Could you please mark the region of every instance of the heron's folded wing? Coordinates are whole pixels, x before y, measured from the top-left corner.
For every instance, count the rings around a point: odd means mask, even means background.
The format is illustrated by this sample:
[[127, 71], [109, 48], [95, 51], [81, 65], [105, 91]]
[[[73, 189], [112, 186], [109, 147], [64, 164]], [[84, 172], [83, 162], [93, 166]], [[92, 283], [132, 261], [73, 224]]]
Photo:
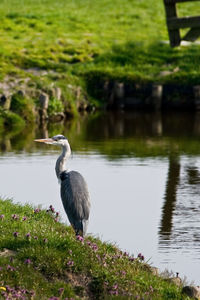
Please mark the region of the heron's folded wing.
[[76, 219], [80, 220], [88, 220], [89, 216], [90, 206], [89, 194], [86, 182], [85, 181], [81, 174], [75, 171], [71, 171], [69, 172], [65, 172], [65, 174], [61, 173], [61, 196], [63, 204], [64, 207], [70, 221], [71, 222]]

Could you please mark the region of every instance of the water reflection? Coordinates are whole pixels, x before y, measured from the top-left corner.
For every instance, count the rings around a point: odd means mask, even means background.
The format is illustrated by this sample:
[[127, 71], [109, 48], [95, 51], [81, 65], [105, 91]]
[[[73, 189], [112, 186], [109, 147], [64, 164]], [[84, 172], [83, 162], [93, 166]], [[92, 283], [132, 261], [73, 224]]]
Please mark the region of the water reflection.
[[166, 185], [166, 189], [164, 199], [164, 205], [162, 211], [162, 216], [160, 230], [160, 239], [163, 240], [169, 240], [170, 238], [171, 233], [173, 224], [173, 215], [175, 208], [176, 202], [177, 190], [179, 182], [180, 174], [180, 161], [178, 157], [171, 155], [169, 157], [169, 166]]
[[[180, 114], [167, 114], [163, 115], [159, 113], [127, 113], [122, 112], [110, 113], [99, 113], [91, 115], [85, 115], [79, 118], [71, 120], [65, 123], [44, 123], [37, 127], [26, 127], [25, 130], [17, 135], [11, 132], [7, 133], [0, 133], [0, 152], [13, 151], [24, 151], [31, 152], [31, 148], [36, 147], [33, 142], [34, 138], [52, 136], [60, 132], [68, 137], [73, 147], [74, 152], [83, 149], [86, 151], [97, 151], [109, 157], [120, 158], [132, 155], [140, 157], [160, 156], [167, 156], [171, 153], [184, 154], [200, 154], [199, 140], [196, 138], [200, 136], [200, 115], [188, 114], [184, 113]], [[116, 148], [112, 147], [113, 141], [119, 141]]]
[[[186, 261], [179, 264], [176, 270], [185, 273], [186, 267], [192, 269], [190, 275], [196, 268], [193, 262], [200, 259], [200, 225], [199, 216], [200, 212], [199, 199], [200, 171], [200, 114], [173, 113], [163, 115], [159, 113], [127, 113], [122, 112], [110, 113], [106, 112], [83, 116], [64, 123], [50, 124], [44, 123], [34, 128], [27, 128], [20, 134], [5, 133], [0, 135], [0, 147], [1, 157], [5, 156], [10, 152], [14, 152], [14, 156], [25, 154], [39, 153], [38, 157], [42, 152], [42, 157], [50, 155], [49, 149], [33, 142], [34, 138], [43, 138], [61, 133], [67, 136], [75, 154], [78, 168], [82, 172], [86, 166], [92, 170], [90, 181], [96, 177], [101, 184], [99, 188], [93, 181], [94, 190], [93, 194], [99, 201], [96, 205], [99, 212], [101, 208], [100, 192], [105, 189], [107, 197], [115, 197], [114, 193], [120, 193], [119, 189], [121, 185], [122, 198], [125, 190], [129, 201], [127, 205], [134, 206], [133, 210], [122, 212], [121, 208], [118, 218], [124, 218], [123, 223], [130, 221], [126, 228], [131, 228], [131, 232], [138, 241], [143, 237], [144, 245], [146, 244], [148, 219], [150, 223], [149, 228], [155, 231], [154, 247], [158, 247], [154, 254], [157, 258], [156, 264], [164, 263], [170, 266], [179, 261], [182, 255]], [[83, 158], [82, 154], [90, 156], [91, 152], [95, 162], [94, 166], [88, 159], [84, 166], [80, 165]], [[115, 227], [109, 226], [114, 240], [118, 241], [119, 231], [115, 233]], [[99, 231], [102, 227], [100, 216], [95, 215], [95, 222], [99, 224]], [[141, 223], [144, 223], [143, 231], [135, 230]], [[113, 210], [112, 204], [107, 201], [107, 208]], [[155, 197], [159, 203], [155, 214]], [[144, 201], [141, 208], [139, 203], [144, 196]], [[117, 172], [121, 174], [118, 178], [114, 179]], [[101, 170], [104, 159], [107, 163]], [[114, 181], [119, 179], [119, 187]], [[147, 188], [149, 195], [143, 194]], [[51, 181], [55, 182], [54, 174]], [[56, 157], [58, 152], [52, 152]], [[136, 219], [138, 224], [132, 224]], [[187, 266], [187, 257], [190, 258]], [[198, 269], [195, 274], [200, 274]], [[126, 240], [127, 246], [130, 241]], [[126, 229], [122, 233], [123, 237]], [[181, 271], [182, 263], [184, 266]], [[112, 191], [109, 189], [113, 186]]]

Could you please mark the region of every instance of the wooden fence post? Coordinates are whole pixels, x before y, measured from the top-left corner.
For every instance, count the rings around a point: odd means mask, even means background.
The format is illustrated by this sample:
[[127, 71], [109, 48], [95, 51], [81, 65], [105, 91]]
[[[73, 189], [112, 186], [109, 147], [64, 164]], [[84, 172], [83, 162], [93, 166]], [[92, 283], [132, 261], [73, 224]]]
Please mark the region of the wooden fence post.
[[171, 47], [174, 47], [179, 46], [181, 41], [179, 29], [170, 29], [169, 24], [169, 19], [174, 17], [177, 18], [176, 6], [175, 1], [171, 0], [164, 0], [165, 8], [167, 23], [168, 30], [170, 42]]
[[[181, 42], [181, 40], [191, 41], [195, 41], [200, 35], [200, 16], [190, 16], [178, 18], [176, 8], [176, 3], [177, 3], [199, 1], [200, 1], [200, 0], [164, 0], [164, 3], [166, 15], [166, 21], [168, 29], [169, 36], [170, 42], [171, 47], [179, 46]], [[190, 28], [186, 34], [183, 38], [181, 38], [180, 33], [180, 29], [183, 28]]]

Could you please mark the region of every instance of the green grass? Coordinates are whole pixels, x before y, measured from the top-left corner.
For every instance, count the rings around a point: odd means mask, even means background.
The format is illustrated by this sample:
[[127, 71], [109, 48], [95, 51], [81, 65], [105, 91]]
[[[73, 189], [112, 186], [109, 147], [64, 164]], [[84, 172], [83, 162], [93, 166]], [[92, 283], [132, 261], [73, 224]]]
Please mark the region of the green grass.
[[[93, 72], [103, 73], [112, 78], [136, 81], [167, 82], [198, 83], [200, 63], [199, 45], [194, 45], [172, 49], [165, 42], [169, 40], [165, 22], [165, 14], [162, 0], [154, 1], [116, 0], [114, 5], [112, 0], [87, 0], [61, 1], [57, 2], [52, 0], [9, 0], [0, 2], [0, 19], [1, 23], [0, 36], [1, 47], [0, 54], [0, 73], [2, 78], [6, 75], [25, 77], [30, 76], [24, 69], [34, 68], [54, 70], [57, 84], [61, 81], [59, 76], [66, 80], [71, 75], [71, 82], [82, 85], [87, 84], [87, 75]], [[179, 16], [200, 14], [200, 8], [197, 3], [181, 4], [178, 8]], [[178, 67], [178, 71], [168, 76], [161, 76], [161, 71], [172, 71]], [[52, 75], [48, 74], [40, 80], [47, 83], [52, 82]], [[36, 79], [37, 75], [32, 75], [32, 80]]]
[[76, 238], [71, 228], [60, 223], [56, 214], [51, 207], [48, 212], [35, 208], [34, 210], [30, 205], [22, 206], [14, 204], [9, 200], [0, 200], [0, 228], [1, 232], [0, 239], [0, 291], [3, 300], [9, 293], [10, 299], [15, 299], [16, 293], [26, 296], [22, 299], [48, 299], [53, 296], [57, 299], [73, 298], [74, 299], [101, 299], [157, 299], [186, 299], [181, 294], [181, 289], [163, 278], [153, 275], [148, 264], [144, 262], [142, 255], [135, 254], [135, 257], [121, 251], [115, 246], [108, 243], [102, 243], [99, 239], [89, 236], [83, 240], [79, 237]]
[[[169, 46], [166, 26], [165, 13], [162, 0], [138, 0], [116, 0], [114, 4], [112, 0], [62, 0], [58, 1], [50, 0], [1, 0], [0, 5], [0, 81], [5, 84], [1, 89], [2, 94], [6, 90], [10, 90], [14, 94], [19, 91], [25, 92], [25, 99], [21, 103], [27, 108], [23, 109], [24, 115], [20, 113], [20, 107], [13, 111], [29, 122], [35, 120], [34, 110], [38, 109], [38, 96], [41, 91], [46, 92], [51, 96], [53, 88], [58, 87], [62, 90], [61, 104], [56, 100], [50, 102], [49, 112], [52, 114], [62, 109], [67, 114], [75, 114], [89, 103], [93, 106], [102, 107], [104, 96], [102, 85], [106, 82], [122, 81], [131, 85], [138, 83], [169, 83], [181, 85], [194, 85], [199, 84], [200, 64], [200, 57], [199, 44], [192, 44], [186, 47], [182, 46], [174, 49]], [[178, 6], [178, 15], [180, 16], [200, 14], [200, 5], [195, 1], [194, 3], [183, 3]], [[33, 98], [35, 103], [26, 101]]]

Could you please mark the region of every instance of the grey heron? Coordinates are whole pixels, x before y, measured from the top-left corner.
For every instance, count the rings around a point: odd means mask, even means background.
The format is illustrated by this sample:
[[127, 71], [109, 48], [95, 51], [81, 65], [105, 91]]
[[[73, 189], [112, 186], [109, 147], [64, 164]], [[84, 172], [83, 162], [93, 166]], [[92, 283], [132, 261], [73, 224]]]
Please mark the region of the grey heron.
[[77, 236], [78, 235], [84, 236], [86, 232], [89, 219], [90, 205], [90, 199], [87, 185], [84, 178], [79, 172], [75, 171], [70, 171], [66, 169], [65, 164], [67, 160], [71, 154], [71, 150], [70, 145], [67, 138], [62, 135], [57, 135], [50, 138], [41, 139], [37, 139], [34, 141], [48, 144], [61, 146], [62, 150], [61, 154], [58, 158], [56, 162], [55, 169], [57, 177], [61, 183], [61, 187], [60, 192], [62, 201], [65, 211], [72, 226]]

